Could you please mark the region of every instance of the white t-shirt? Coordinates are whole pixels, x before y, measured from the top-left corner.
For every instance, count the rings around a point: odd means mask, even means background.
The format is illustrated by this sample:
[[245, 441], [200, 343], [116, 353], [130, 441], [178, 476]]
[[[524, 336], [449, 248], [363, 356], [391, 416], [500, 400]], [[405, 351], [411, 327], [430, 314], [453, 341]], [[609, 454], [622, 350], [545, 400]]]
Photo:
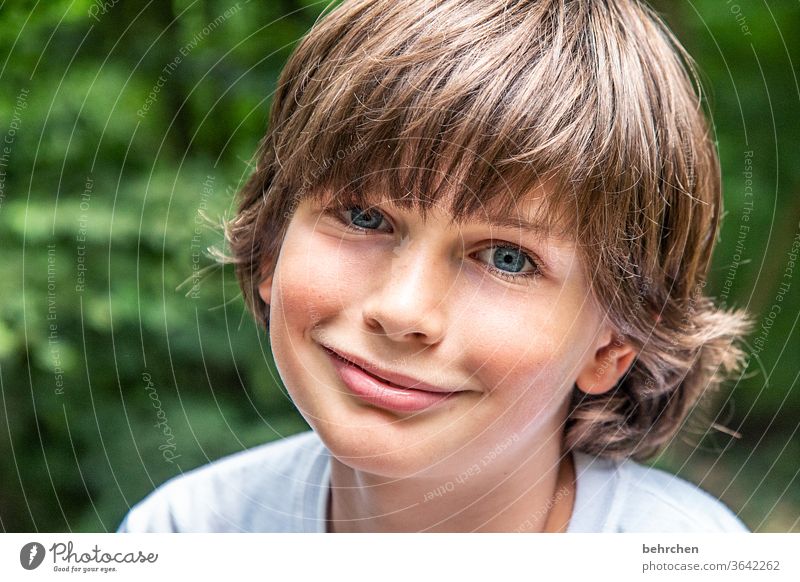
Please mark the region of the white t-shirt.
[[[234, 454], [171, 479], [133, 507], [119, 527], [118, 532], [325, 532], [331, 465], [331, 454], [314, 431], [308, 431]], [[573, 451], [576, 474], [576, 492], [573, 513], [566, 533], [591, 532], [748, 532], [747, 527], [721, 502], [689, 482], [665, 472], [628, 460], [617, 462]]]

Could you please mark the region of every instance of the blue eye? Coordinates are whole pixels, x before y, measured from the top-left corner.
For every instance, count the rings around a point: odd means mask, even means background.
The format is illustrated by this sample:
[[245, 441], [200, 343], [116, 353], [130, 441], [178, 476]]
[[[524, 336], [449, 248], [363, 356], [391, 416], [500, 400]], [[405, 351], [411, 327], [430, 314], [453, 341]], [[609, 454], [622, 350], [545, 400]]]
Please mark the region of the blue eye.
[[520, 272], [524, 267], [528, 257], [524, 254], [520, 249], [509, 247], [497, 246], [492, 258], [495, 266], [500, 269], [515, 273]]
[[535, 260], [521, 248], [508, 244], [497, 244], [487, 247], [476, 253], [476, 257], [487, 264], [488, 269], [498, 276], [509, 281], [525, 283], [533, 281], [544, 275], [537, 260]]
[[373, 209], [371, 210], [363, 211], [360, 207], [354, 206], [347, 209], [350, 215], [350, 219], [353, 224], [361, 228], [370, 229], [376, 229], [383, 223], [383, 217], [379, 211]]
[[364, 210], [359, 206], [347, 203], [340, 202], [327, 206], [324, 210], [324, 214], [332, 217], [346, 229], [354, 232], [363, 233], [366, 231], [377, 231], [384, 232], [385, 229], [379, 230], [381, 226], [386, 221], [384, 215], [375, 208], [371, 208]]

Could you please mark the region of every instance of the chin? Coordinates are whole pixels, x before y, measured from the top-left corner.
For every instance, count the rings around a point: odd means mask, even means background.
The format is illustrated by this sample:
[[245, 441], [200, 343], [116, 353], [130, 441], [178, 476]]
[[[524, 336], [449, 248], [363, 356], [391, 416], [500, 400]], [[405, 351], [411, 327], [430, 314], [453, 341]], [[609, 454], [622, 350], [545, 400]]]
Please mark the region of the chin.
[[369, 426], [344, 426], [337, 422], [328, 423], [318, 419], [311, 425], [335, 458], [352, 469], [387, 478], [400, 479], [424, 475], [433, 476], [448, 475], [448, 469], [442, 461], [448, 456], [449, 451], [444, 451], [444, 439], [425, 439], [413, 434], [400, 424], [374, 422]]

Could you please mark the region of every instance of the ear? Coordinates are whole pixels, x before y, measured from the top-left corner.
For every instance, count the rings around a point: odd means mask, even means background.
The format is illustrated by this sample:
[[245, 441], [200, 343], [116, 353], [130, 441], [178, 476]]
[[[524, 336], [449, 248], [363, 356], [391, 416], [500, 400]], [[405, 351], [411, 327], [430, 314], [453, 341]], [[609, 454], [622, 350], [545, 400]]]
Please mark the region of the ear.
[[604, 335], [604, 339], [600, 341], [600, 345], [595, 347], [595, 351], [590, 361], [586, 363], [576, 380], [578, 388], [588, 394], [599, 395], [613, 388], [630, 367], [638, 352], [635, 347], [622, 336], [609, 330]]
[[271, 299], [273, 279], [273, 275], [271, 274], [261, 280], [258, 285], [258, 291], [259, 295], [265, 304], [269, 305], [271, 303]]

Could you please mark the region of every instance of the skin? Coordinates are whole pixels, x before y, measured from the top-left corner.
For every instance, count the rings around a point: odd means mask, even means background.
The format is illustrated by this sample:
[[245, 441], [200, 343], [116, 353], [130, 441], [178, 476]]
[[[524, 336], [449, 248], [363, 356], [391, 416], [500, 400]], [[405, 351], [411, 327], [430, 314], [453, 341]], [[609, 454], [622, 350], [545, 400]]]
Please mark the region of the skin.
[[[632, 363], [636, 351], [615, 333], [591, 298], [575, 242], [484, 221], [454, 225], [443, 201], [426, 218], [382, 200], [367, 216], [346, 210], [326, 214], [322, 204], [304, 200], [291, 218], [274, 271], [264, 275], [259, 287], [260, 297], [270, 305], [270, 340], [277, 369], [297, 408], [333, 454], [328, 531], [566, 531], [576, 494], [573, 456], [563, 451], [563, 429], [573, 388], [596, 394], [611, 389]], [[434, 384], [456, 386], [463, 390], [440, 406], [415, 413], [398, 413], [365, 403], [346, 388], [321, 344], [332, 346], [381, 366]], [[535, 220], [540, 191], [528, 195], [517, 205], [518, 217]], [[540, 276], [524, 279], [519, 275], [537, 271], [529, 258], [539, 263]], [[497, 260], [498, 246], [514, 248]], [[492, 266], [519, 278], [507, 281]], [[502, 257], [516, 260], [510, 270]], [[346, 223], [363, 229], [348, 230]]]

